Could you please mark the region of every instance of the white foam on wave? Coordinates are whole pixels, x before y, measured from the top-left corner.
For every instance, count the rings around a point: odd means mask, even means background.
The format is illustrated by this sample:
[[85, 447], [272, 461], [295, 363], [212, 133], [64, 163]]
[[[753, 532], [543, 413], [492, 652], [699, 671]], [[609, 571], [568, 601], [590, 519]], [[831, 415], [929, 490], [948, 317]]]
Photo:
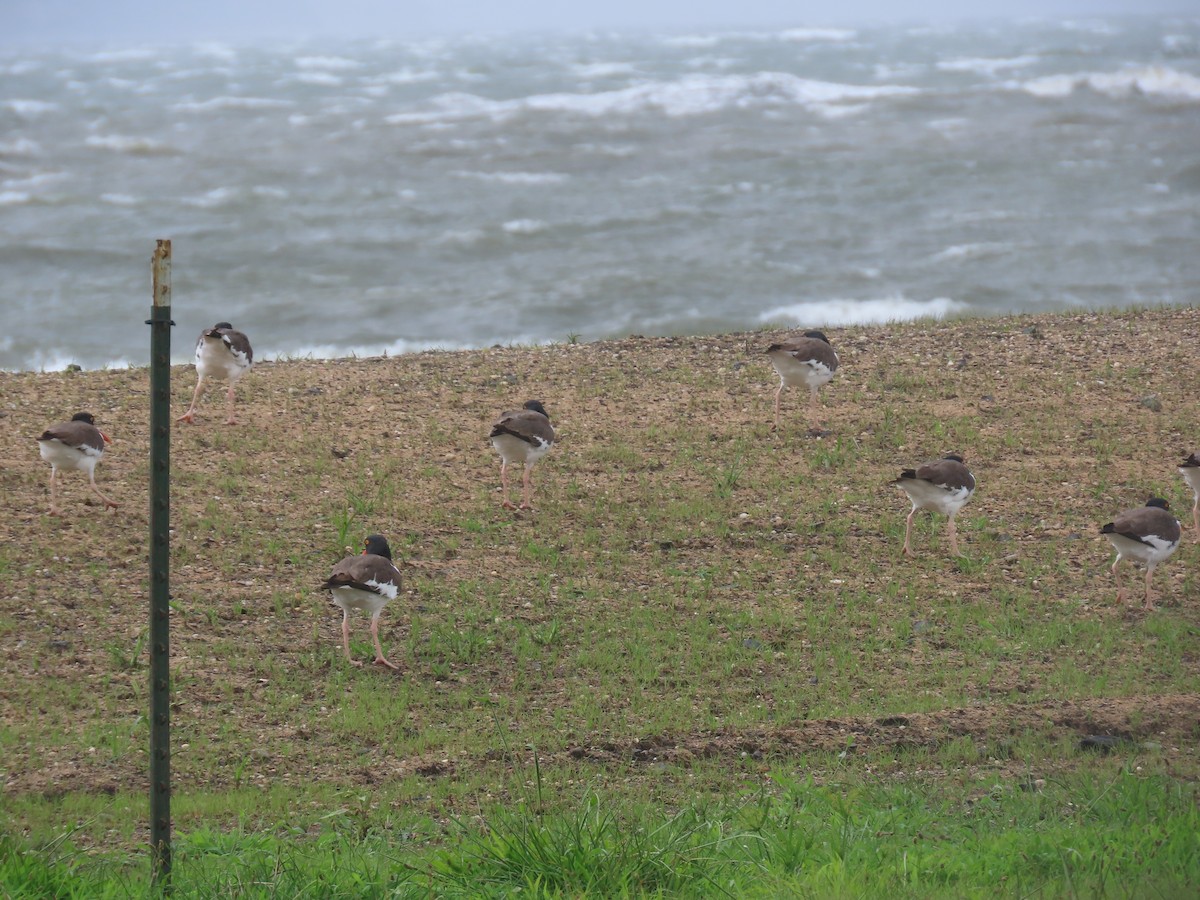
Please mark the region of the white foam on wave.
[[0, 186], [7, 190], [15, 190], [34, 189], [66, 179], [69, 175], [63, 171], [34, 172], [21, 178], [4, 179]]
[[338, 87], [344, 83], [344, 78], [329, 72], [313, 71], [315, 72], [303, 72], [293, 76], [293, 80], [299, 83], [320, 86]]
[[1138, 95], [1196, 102], [1200, 102], [1200, 77], [1168, 67], [1160, 66], [1147, 66], [1125, 69], [1110, 73], [1084, 73], [1052, 75], [1017, 83], [1013, 86], [1037, 97], [1051, 99], [1066, 97], [1078, 89], [1087, 89], [1117, 99]]
[[227, 110], [261, 110], [290, 108], [296, 105], [291, 101], [273, 98], [238, 96], [218, 96], [205, 101], [191, 101], [174, 104], [172, 108], [177, 111], [186, 112], [207, 112]]
[[472, 247], [486, 239], [487, 233], [481, 229], [474, 228], [472, 229], [448, 230], [432, 240], [433, 244], [463, 247]]
[[930, 261], [936, 263], [962, 261], [1000, 255], [1012, 250], [1012, 245], [1004, 242], [981, 242], [950, 246], [931, 256]]
[[1200, 48], [1200, 40], [1191, 35], [1183, 34], [1171, 34], [1162, 36], [1162, 45], [1164, 52], [1170, 55], [1187, 56], [1196, 55]]
[[572, 74], [581, 79], [593, 79], [628, 76], [636, 74], [638, 70], [634, 63], [624, 62], [598, 62], [596, 63], [578, 63], [571, 66]]
[[780, 41], [794, 43], [826, 42], [843, 43], [852, 41], [858, 36], [858, 32], [852, 29], [825, 27], [797, 27], [774, 31], [733, 31], [710, 34], [695, 34], [667, 36], [660, 39], [664, 46], [687, 49], [708, 49], [728, 41], [746, 41], [769, 42]]
[[308, 359], [370, 358], [405, 355], [430, 350], [457, 350], [470, 348], [467, 344], [442, 341], [414, 341], [401, 338], [388, 343], [348, 346], [332, 344], [310, 344], [284, 348], [276, 352], [269, 358], [277, 362]]
[[1026, 55], [1012, 58], [962, 58], [938, 62], [935, 67], [942, 71], [977, 74], [987, 77], [995, 77], [998, 73], [1015, 69], [1026, 68], [1037, 63], [1039, 57]]
[[883, 98], [911, 95], [921, 92], [916, 88], [898, 85], [867, 86], [810, 80], [786, 73], [762, 72], [750, 75], [719, 75], [691, 74], [670, 82], [653, 82], [618, 90], [592, 93], [566, 93], [535, 95], [506, 101], [492, 101], [472, 94], [446, 93], [432, 99], [439, 111], [392, 115], [385, 120], [392, 124], [432, 124], [450, 120], [487, 117], [500, 121], [519, 113], [528, 111], [576, 114], [599, 117], [654, 111], [673, 117], [698, 116], [731, 108], [750, 109], [797, 105], [819, 113], [836, 112], [835, 107], [842, 104], [860, 104]]
[[85, 140], [86, 146], [103, 150], [134, 155], [171, 155], [180, 152], [175, 148], [165, 143], [144, 137], [120, 135], [89, 135]]
[[792, 28], [780, 32], [778, 36], [781, 40], [795, 42], [817, 42], [821, 41], [838, 42], [846, 42], [854, 40], [857, 36], [857, 32], [851, 29], [833, 28], [817, 28]]
[[936, 298], [924, 301], [908, 299], [898, 295], [894, 297], [863, 300], [847, 299], [834, 299], [819, 301], [808, 301], [774, 308], [759, 314], [759, 321], [765, 323], [787, 321], [810, 326], [839, 326], [910, 321], [923, 318], [941, 318], [968, 310], [967, 304], [948, 298]]
[[127, 194], [111, 193], [100, 194], [101, 201], [115, 206], [130, 207], [137, 205], [138, 201], [136, 197]]
[[0, 75], [20, 76], [33, 73], [41, 69], [42, 65], [40, 61], [36, 60], [18, 60], [8, 64], [0, 64]]
[[59, 105], [53, 102], [34, 99], [25, 99], [15, 98], [4, 101], [2, 105], [23, 119], [32, 119], [59, 110]]
[[9, 206], [22, 205], [27, 203], [31, 200], [31, 196], [28, 192], [16, 191], [0, 191], [0, 206]]
[[661, 43], [666, 46], [679, 48], [702, 49], [714, 47], [723, 39], [721, 35], [676, 35], [662, 38]]
[[515, 185], [522, 185], [531, 186], [536, 185], [559, 184], [568, 180], [568, 176], [562, 173], [548, 172], [486, 172], [461, 170], [453, 173], [458, 177]]
[[190, 206], [207, 209], [228, 205], [241, 197], [243, 193], [238, 189], [227, 187], [219, 187], [199, 196], [182, 198], [182, 202]]
[[[116, 358], [100, 364], [83, 366], [78, 357], [65, 350], [58, 348], [34, 350], [26, 362], [16, 371], [57, 372], [66, 370], [68, 366], [79, 365], [86, 369], [99, 370], [121, 370], [134, 367], [135, 363], [124, 357]], [[172, 360], [173, 363], [192, 362], [190, 355], [187, 359]]]
[[506, 222], [501, 227], [506, 233], [514, 235], [533, 235], [545, 231], [550, 226], [546, 222], [535, 219], [519, 219]]
[[405, 85], [423, 83], [438, 80], [441, 76], [436, 70], [405, 68], [378, 76], [371, 80], [371, 83], [376, 83], [396, 85]]
[[362, 67], [362, 63], [352, 59], [334, 56], [308, 56], [295, 59], [294, 63], [297, 68], [310, 70], [347, 71], [358, 69]]

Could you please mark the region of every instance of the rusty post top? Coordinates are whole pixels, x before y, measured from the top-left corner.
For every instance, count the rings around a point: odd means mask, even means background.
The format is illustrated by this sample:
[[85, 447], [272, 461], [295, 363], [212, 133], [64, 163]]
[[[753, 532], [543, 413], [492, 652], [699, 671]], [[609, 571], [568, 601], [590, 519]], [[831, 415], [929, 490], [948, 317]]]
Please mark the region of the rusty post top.
[[171, 241], [167, 239], [158, 239], [152, 260], [153, 286], [153, 305], [157, 307], [171, 307]]

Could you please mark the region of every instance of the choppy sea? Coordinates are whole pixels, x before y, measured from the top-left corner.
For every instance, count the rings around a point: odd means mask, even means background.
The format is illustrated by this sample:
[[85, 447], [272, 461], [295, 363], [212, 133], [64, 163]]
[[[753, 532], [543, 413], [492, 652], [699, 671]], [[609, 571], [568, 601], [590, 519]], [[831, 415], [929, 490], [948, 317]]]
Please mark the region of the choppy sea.
[[319, 357], [653, 334], [700, 334], [776, 325], [810, 327], [954, 315], [1194, 303], [1200, 300], [1200, 17], [1027, 21], [981, 25], [577, 35], [469, 35], [450, 39], [242, 45], [0, 47], [0, 369], [144, 365], [148, 359], [149, 262], [156, 238], [172, 239], [176, 356], [184, 362], [201, 327], [226, 319], [252, 336], [258, 358]]

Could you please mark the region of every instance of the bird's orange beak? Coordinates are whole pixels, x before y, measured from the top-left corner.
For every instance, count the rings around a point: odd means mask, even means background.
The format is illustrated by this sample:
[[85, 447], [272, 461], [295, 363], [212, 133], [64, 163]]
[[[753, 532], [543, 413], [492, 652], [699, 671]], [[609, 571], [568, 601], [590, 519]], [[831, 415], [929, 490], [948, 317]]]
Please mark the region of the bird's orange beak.
[[102, 431], [100, 433], [102, 437], [106, 444], [111, 444], [112, 440]]

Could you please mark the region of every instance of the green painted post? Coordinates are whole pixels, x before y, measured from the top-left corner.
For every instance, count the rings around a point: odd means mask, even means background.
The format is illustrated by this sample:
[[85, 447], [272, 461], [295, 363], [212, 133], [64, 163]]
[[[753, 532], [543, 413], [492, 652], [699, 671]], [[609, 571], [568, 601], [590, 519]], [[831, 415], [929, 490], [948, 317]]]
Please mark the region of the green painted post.
[[152, 260], [153, 304], [147, 324], [151, 325], [150, 492], [150, 795], [152, 874], [153, 883], [164, 895], [170, 892], [171, 858], [170, 767], [169, 548], [170, 389], [171, 265], [171, 241], [159, 239]]

